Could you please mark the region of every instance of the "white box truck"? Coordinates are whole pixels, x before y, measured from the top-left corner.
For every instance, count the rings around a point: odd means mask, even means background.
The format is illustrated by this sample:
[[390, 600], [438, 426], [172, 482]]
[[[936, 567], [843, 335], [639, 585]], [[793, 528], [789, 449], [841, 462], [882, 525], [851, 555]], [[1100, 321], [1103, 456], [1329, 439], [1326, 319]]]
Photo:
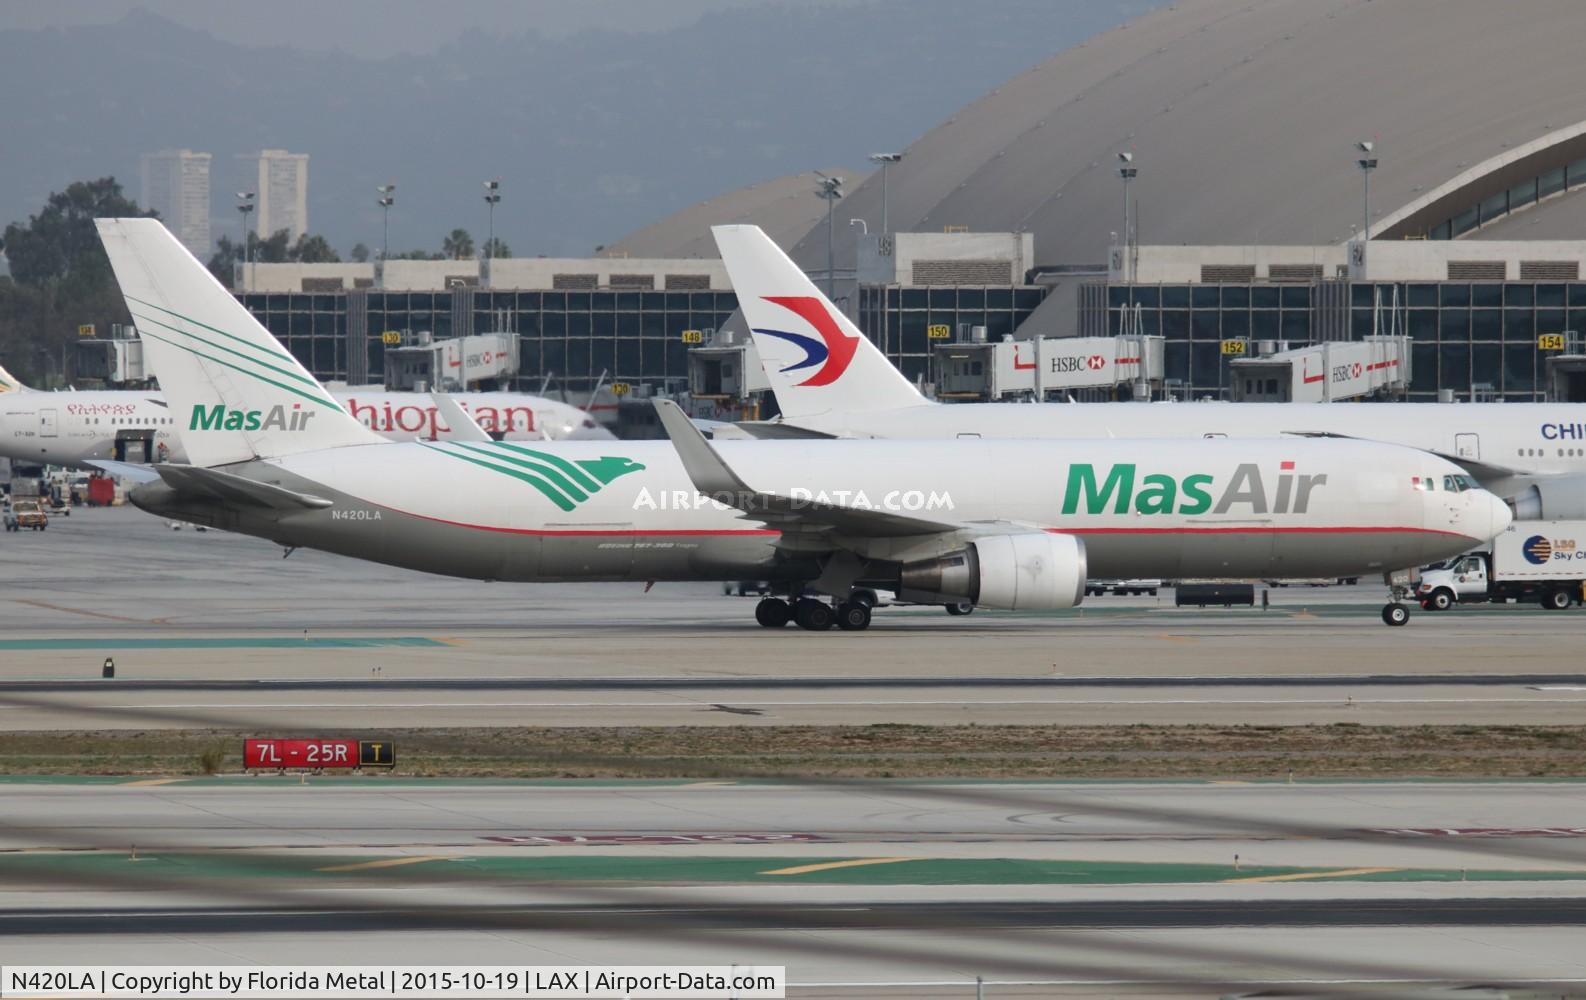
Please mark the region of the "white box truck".
[[1422, 571], [1416, 597], [1427, 611], [1445, 610], [1457, 603], [1520, 601], [1538, 601], [1545, 609], [1562, 610], [1581, 603], [1586, 582], [1586, 521], [1517, 521], [1483, 548], [1462, 555], [1441, 566]]

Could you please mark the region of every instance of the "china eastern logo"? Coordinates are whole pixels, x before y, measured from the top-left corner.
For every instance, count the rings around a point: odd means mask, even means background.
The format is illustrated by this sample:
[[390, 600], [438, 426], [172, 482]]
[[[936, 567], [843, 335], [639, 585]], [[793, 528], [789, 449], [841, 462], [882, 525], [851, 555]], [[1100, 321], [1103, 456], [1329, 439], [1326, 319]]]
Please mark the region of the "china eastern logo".
[[565, 512], [570, 512], [599, 492], [605, 486], [626, 475], [644, 470], [645, 466], [625, 457], [609, 456], [596, 459], [569, 460], [557, 455], [507, 442], [476, 443], [452, 442], [443, 446], [421, 442], [434, 451], [493, 471], [528, 484]]
[[817, 387], [830, 385], [844, 373], [851, 362], [858, 346], [858, 337], [845, 335], [825, 305], [817, 298], [810, 296], [766, 296], [765, 300], [788, 310], [803, 320], [819, 335], [819, 340], [806, 334], [766, 328], [755, 328], [754, 332], [786, 340], [805, 351], [804, 359], [779, 370], [785, 373], [821, 366], [810, 377], [795, 385], [802, 387]]
[[1313, 491], [1327, 484], [1327, 475], [1295, 473], [1295, 462], [1282, 462], [1275, 482], [1269, 484], [1260, 467], [1252, 462], [1238, 465], [1228, 483], [1219, 490], [1212, 474], [1194, 474], [1178, 478], [1164, 474], [1139, 475], [1134, 463], [1113, 464], [1101, 475], [1091, 463], [1070, 465], [1062, 508], [1063, 514], [1163, 514], [1176, 513], [1185, 515], [1238, 513], [1261, 514], [1307, 513]]
[[290, 408], [279, 404], [265, 410], [245, 410], [227, 407], [223, 403], [207, 407], [196, 404], [192, 409], [189, 430], [213, 430], [236, 431], [274, 430], [297, 431], [304, 430], [315, 415], [314, 411], [302, 409], [301, 404], [293, 404]]

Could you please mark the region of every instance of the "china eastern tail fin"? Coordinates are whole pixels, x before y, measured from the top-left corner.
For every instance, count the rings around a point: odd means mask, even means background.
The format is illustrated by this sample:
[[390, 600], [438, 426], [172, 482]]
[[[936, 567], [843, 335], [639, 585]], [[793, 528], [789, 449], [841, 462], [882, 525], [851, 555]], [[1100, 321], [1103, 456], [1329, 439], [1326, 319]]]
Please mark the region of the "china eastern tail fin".
[[96, 225], [144, 348], [145, 358], [159, 380], [190, 463], [206, 467], [352, 445], [379, 443], [384, 440], [351, 416], [278, 341], [195, 259], [157, 219], [96, 219]]
[[756, 225], [726, 225], [712, 230], [760, 359], [784, 417], [790, 418], [898, 409], [929, 403], [856, 326], [822, 294], [795, 263]]
[[29, 391], [27, 387], [7, 371], [4, 367], [0, 365], [0, 394]]

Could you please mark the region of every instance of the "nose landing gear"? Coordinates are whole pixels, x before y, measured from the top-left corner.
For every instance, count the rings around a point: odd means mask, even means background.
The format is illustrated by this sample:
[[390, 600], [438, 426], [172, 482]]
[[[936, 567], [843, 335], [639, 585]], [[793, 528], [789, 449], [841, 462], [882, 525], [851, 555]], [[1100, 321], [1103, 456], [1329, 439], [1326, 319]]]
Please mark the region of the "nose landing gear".
[[1403, 602], [1411, 593], [1410, 588], [1403, 584], [1390, 582], [1390, 602], [1383, 607], [1381, 614], [1383, 622], [1390, 626], [1397, 627], [1406, 625], [1410, 617], [1409, 607]]

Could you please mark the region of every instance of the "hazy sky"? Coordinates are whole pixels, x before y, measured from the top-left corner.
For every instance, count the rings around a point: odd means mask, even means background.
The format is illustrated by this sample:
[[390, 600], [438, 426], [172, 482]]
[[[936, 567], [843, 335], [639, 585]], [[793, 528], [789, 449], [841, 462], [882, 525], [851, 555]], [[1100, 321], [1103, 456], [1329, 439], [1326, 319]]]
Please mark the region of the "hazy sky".
[[[276, 0], [241, 2], [237, 0], [8, 0], [0, 6], [0, 29], [113, 23], [138, 7], [233, 43], [264, 46], [288, 44], [304, 49], [339, 50], [374, 59], [404, 52], [430, 52], [471, 28], [496, 29], [513, 35], [532, 30], [554, 38], [591, 27], [651, 31], [680, 26], [709, 11], [754, 5], [765, 0]], [[817, 0], [823, 5], [851, 3], [855, 0]]]

